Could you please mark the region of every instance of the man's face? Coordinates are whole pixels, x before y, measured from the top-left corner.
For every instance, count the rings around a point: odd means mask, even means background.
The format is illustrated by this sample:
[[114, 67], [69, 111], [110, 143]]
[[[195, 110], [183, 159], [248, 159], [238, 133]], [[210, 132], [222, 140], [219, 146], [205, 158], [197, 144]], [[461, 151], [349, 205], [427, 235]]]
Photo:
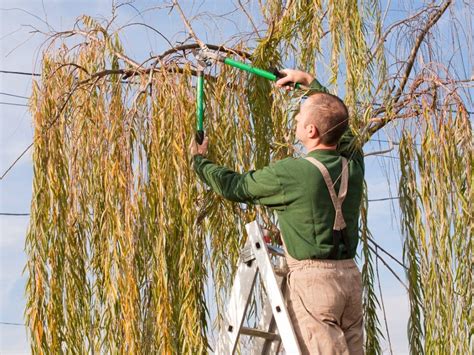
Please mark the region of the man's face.
[[302, 143], [304, 144], [305, 137], [305, 133], [304, 124], [302, 116], [301, 107], [298, 113], [295, 117], [296, 123], [296, 130], [295, 135], [298, 140]]
[[300, 109], [298, 113], [295, 117], [296, 122], [297, 122], [296, 126], [296, 130], [295, 134], [297, 139], [304, 145], [307, 141], [309, 137], [310, 125], [307, 125], [307, 119], [310, 113], [309, 111], [310, 109], [308, 106], [308, 100], [307, 100], [301, 104]]

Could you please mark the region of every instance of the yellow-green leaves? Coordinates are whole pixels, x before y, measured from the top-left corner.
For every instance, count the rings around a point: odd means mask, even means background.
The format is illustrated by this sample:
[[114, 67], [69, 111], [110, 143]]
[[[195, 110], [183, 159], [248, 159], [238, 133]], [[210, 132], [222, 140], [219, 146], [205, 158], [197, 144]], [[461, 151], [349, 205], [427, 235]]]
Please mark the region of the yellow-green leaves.
[[[54, 35], [43, 56], [41, 81], [35, 82], [30, 103], [34, 121], [34, 175], [30, 225], [26, 243], [28, 280], [26, 315], [33, 353], [81, 353], [206, 354], [215, 324], [209, 324], [210, 312], [217, 322], [244, 238], [244, 225], [257, 217], [270, 228], [276, 219], [264, 208], [229, 203], [200, 185], [192, 169], [187, 147], [195, 132], [195, 71], [187, 43], [140, 64], [127, 57], [116, 32], [85, 15], [75, 30]], [[286, 63], [321, 76], [315, 68], [327, 68], [329, 90], [342, 95], [350, 109], [352, 127], [361, 142], [390, 121], [407, 118], [407, 123], [394, 128], [400, 133], [400, 193], [411, 316], [408, 328], [412, 353], [468, 353], [471, 333], [472, 309], [472, 133], [468, 116], [455, 87], [443, 92], [448, 80], [407, 77], [399, 96], [393, 97], [400, 73], [386, 73], [382, 27], [377, 1], [269, 0], [261, 3], [262, 22], [256, 43], [241, 33], [233, 49], [253, 53], [241, 58], [265, 69], [280, 68]], [[210, 139], [210, 156], [218, 162], [240, 172], [264, 166], [273, 160], [283, 158], [294, 152], [290, 96], [261, 79], [228, 67], [218, 65], [206, 70], [205, 130]], [[361, 225], [364, 263], [366, 343], [367, 353], [381, 352], [372, 252], [369, 246], [368, 205], [364, 200]], [[381, 125], [366, 126], [375, 117]]]

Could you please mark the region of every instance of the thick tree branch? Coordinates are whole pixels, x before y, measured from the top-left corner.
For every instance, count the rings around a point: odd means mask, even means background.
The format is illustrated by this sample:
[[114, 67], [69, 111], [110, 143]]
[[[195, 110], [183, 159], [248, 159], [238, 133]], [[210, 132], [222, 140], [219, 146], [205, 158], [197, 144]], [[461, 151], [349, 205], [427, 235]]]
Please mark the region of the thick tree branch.
[[[205, 43], [206, 47], [212, 50], [223, 52], [229, 54], [234, 54], [246, 59], [251, 59], [251, 54], [247, 52], [240, 50], [229, 48], [225, 46], [221, 46]], [[192, 50], [201, 48], [197, 42], [192, 44], [180, 45], [166, 51], [159, 55], [153, 58], [163, 58], [171, 54], [176, 53], [182, 51]]]

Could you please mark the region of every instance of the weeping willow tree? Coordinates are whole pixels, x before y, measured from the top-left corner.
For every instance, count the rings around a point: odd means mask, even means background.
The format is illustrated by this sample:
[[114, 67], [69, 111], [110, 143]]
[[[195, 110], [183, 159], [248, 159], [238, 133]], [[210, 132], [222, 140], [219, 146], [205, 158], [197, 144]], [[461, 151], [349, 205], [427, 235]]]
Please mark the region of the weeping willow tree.
[[[329, 90], [342, 96], [350, 109], [352, 129], [359, 134], [355, 144], [363, 144], [382, 131], [399, 136], [399, 189], [404, 237], [404, 263], [410, 303], [409, 340], [412, 353], [468, 353], [472, 338], [472, 132], [462, 84], [447, 67], [436, 63], [433, 41], [438, 21], [451, 10], [473, 6], [445, 1], [437, 5], [428, 1], [420, 12], [387, 28], [379, 3], [374, 0], [290, 0], [257, 2], [261, 13], [253, 17], [241, 2], [235, 10], [246, 16], [254, 32], [238, 35], [225, 45], [204, 44], [177, 2], [162, 10], [178, 14], [190, 36], [170, 49], [139, 62], [128, 55], [119, 38], [125, 26], [82, 16], [72, 30], [52, 34], [42, 54], [42, 78], [34, 83], [31, 105], [34, 121], [34, 176], [30, 226], [26, 241], [28, 282], [26, 316], [33, 353], [206, 353], [214, 344], [209, 338], [219, 321], [216, 311], [221, 309], [241, 246], [245, 243], [244, 225], [257, 217], [271, 229], [276, 220], [266, 209], [229, 203], [197, 183], [187, 148], [194, 131], [196, 61], [191, 53], [204, 46], [263, 68], [291, 66], [314, 72], [326, 68]], [[212, 143], [210, 157], [238, 171], [261, 168], [272, 160], [299, 154], [292, 132], [293, 116], [290, 109], [299, 95], [286, 95], [264, 80], [227, 67], [215, 65], [206, 70], [206, 130]], [[374, 284], [374, 259], [380, 258], [367, 225], [368, 208], [365, 196], [361, 220], [361, 259], [365, 288], [364, 299], [367, 354], [380, 353], [382, 332], [377, 313], [379, 302]], [[391, 36], [404, 41], [395, 61], [387, 58], [384, 42]], [[431, 60], [419, 61], [426, 54]]]

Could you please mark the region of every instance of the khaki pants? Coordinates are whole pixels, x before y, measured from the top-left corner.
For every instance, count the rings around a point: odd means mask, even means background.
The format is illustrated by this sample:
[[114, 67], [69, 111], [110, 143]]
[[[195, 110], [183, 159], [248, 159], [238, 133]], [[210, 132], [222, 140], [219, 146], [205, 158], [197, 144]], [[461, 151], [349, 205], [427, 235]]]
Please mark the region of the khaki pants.
[[313, 354], [332, 355], [347, 354], [354, 355], [364, 354], [363, 347], [362, 285], [361, 280], [361, 274], [353, 260], [307, 260], [299, 261], [287, 256], [287, 260], [290, 271], [288, 278], [289, 291], [288, 310], [303, 354]]

